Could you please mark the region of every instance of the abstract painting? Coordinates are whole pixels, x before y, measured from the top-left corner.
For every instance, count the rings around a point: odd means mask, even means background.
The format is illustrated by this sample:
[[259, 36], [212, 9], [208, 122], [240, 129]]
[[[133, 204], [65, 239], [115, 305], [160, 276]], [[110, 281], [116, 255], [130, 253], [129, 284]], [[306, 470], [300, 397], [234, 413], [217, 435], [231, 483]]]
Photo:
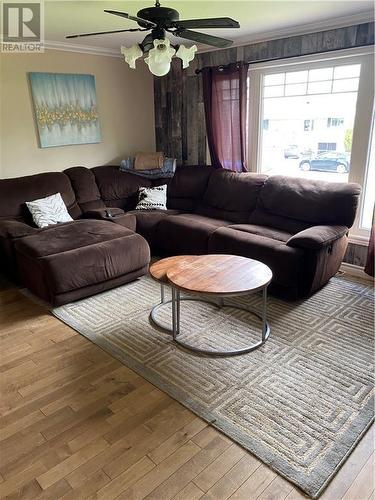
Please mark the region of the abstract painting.
[[32, 72], [29, 76], [40, 143], [41, 148], [57, 146], [96, 143], [101, 141], [98, 111], [96, 97], [95, 79], [94, 75], [78, 74], [38, 73]]

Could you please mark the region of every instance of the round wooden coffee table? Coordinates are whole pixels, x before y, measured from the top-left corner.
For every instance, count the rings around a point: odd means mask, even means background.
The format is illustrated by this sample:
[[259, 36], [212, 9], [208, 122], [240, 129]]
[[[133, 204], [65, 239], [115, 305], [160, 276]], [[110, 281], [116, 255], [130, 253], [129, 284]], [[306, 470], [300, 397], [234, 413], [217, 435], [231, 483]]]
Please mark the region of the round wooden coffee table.
[[[270, 334], [270, 328], [266, 318], [267, 310], [267, 288], [272, 278], [272, 272], [268, 266], [256, 260], [233, 255], [218, 255], [191, 255], [170, 257], [158, 261], [150, 267], [150, 276], [161, 284], [161, 301], [153, 307], [150, 313], [150, 319], [158, 327], [172, 334], [175, 342], [190, 350], [203, 354], [219, 356], [228, 356], [247, 353], [261, 346], [268, 338]], [[263, 297], [261, 314], [244, 306], [236, 305], [230, 305], [230, 307], [247, 311], [262, 321], [261, 339], [257, 342], [243, 348], [223, 351], [201, 349], [179, 339], [180, 329], [180, 312], [181, 302], [187, 300], [207, 302], [221, 308], [226, 306], [223, 298], [253, 294], [261, 291]], [[172, 302], [172, 328], [166, 327], [157, 320], [156, 314], [159, 309]], [[170, 285], [172, 292], [172, 300], [165, 300], [164, 285]], [[218, 299], [218, 304], [201, 296], [203, 295]], [[181, 297], [181, 292], [193, 294], [194, 297]]]

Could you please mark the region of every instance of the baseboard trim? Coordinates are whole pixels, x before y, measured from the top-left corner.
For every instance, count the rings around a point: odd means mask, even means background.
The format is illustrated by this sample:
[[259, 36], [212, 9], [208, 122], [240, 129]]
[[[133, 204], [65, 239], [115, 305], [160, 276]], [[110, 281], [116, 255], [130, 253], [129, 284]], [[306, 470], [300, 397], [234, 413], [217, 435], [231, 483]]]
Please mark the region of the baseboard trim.
[[364, 272], [364, 268], [360, 266], [358, 266], [348, 263], [343, 262], [340, 267], [340, 271], [348, 275], [361, 278], [362, 279], [369, 281], [374, 282], [374, 277], [372, 277], [366, 273]]

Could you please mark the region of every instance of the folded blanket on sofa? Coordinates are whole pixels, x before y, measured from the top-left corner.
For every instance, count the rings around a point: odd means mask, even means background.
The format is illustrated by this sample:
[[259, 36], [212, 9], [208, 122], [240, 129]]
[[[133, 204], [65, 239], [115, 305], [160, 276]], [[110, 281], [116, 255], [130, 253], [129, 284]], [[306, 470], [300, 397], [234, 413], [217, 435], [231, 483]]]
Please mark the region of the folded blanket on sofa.
[[134, 158], [129, 158], [122, 161], [119, 168], [120, 171], [125, 172], [131, 173], [142, 177], [155, 179], [162, 178], [169, 178], [173, 177], [176, 167], [176, 159], [172, 158], [165, 158], [162, 167], [158, 169], [151, 169], [143, 170], [139, 171], [134, 169]]
[[164, 160], [164, 153], [160, 152], [154, 153], [138, 153], [135, 158], [134, 165], [134, 169], [142, 171], [152, 169], [159, 169], [163, 166]]

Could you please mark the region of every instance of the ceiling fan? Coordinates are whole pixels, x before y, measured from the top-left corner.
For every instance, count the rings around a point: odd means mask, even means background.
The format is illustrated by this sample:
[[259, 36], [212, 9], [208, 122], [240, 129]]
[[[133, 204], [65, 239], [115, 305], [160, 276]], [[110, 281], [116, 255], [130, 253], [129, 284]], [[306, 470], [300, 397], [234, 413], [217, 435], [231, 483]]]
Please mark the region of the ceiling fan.
[[[142, 9], [135, 16], [122, 12], [110, 10], [104, 10], [104, 12], [128, 19], [137, 22], [140, 28], [134, 28], [101, 32], [69, 35], [65, 38], [73, 38], [124, 32], [143, 31], [147, 31], [151, 30], [151, 36], [155, 39], [164, 37], [166, 31], [178, 37], [213, 46], [219, 48], [224, 48], [230, 46], [233, 42], [230, 40], [190, 30], [190, 28], [206, 29], [215, 28], [239, 28], [240, 26], [238, 22], [228, 17], [224, 17], [203, 19], [179, 20], [179, 12], [174, 9], [166, 7], [161, 7], [160, 2], [156, 1], [155, 6]], [[148, 45], [148, 40], [144, 43], [146, 39], [142, 43], [142, 45]]]
[[171, 58], [174, 54], [183, 60], [183, 67], [187, 67], [188, 63], [194, 58], [194, 54], [197, 49], [195, 45], [189, 48], [179, 45], [176, 50], [170, 46], [170, 42], [166, 36], [167, 32], [174, 36], [219, 48], [229, 47], [234, 41], [191, 30], [190, 28], [204, 29], [219, 28], [239, 28], [240, 26], [238, 22], [228, 17], [223, 17], [203, 19], [179, 20], [179, 12], [174, 9], [161, 6], [159, 0], [156, 0], [155, 6], [142, 9], [134, 16], [127, 13], [111, 10], [104, 10], [104, 12], [134, 21], [138, 23], [139, 28], [123, 29], [71, 35], [66, 36], [67, 39], [125, 32], [151, 31], [140, 44], [129, 48], [122, 47], [121, 51], [131, 68], [135, 68], [135, 60], [145, 53], [150, 53], [145, 60], [151, 71], [159, 76], [168, 72]]

